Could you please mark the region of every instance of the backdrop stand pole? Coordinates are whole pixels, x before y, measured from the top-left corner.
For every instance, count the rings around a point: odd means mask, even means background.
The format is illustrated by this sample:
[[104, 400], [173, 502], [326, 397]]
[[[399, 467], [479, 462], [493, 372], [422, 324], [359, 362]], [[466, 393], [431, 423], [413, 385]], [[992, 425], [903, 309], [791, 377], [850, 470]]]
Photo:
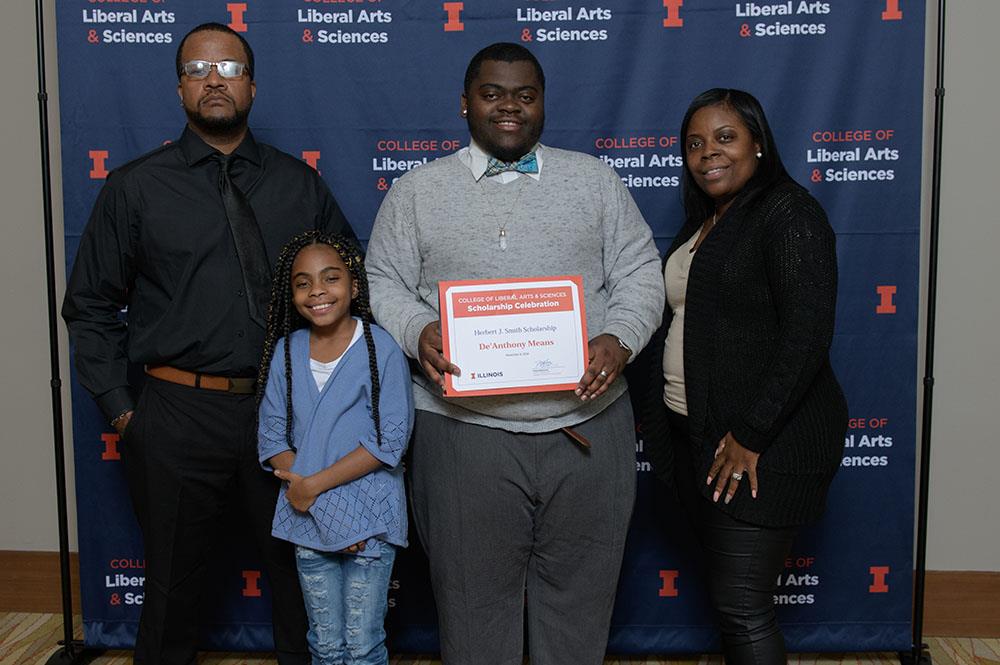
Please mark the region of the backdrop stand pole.
[[84, 649], [82, 642], [73, 639], [72, 586], [70, 565], [63, 424], [56, 302], [54, 243], [51, 187], [49, 130], [45, 68], [42, 0], [35, 0], [36, 41], [38, 74], [38, 91], [43, 210], [45, 241], [48, 328], [50, 348], [50, 377], [56, 482], [63, 626], [63, 639], [58, 643], [62, 646], [45, 662], [51, 665], [88, 663], [100, 652]]
[[945, 0], [938, 0], [937, 23], [935, 105], [930, 219], [927, 305], [921, 432], [921, 444], [919, 461], [920, 471], [919, 477], [913, 612], [913, 634], [910, 652], [899, 653], [902, 665], [930, 665], [931, 657], [923, 640], [928, 506], [931, 436], [934, 377], [934, 360], [940, 213], [941, 162], [944, 101], [945, 19]]

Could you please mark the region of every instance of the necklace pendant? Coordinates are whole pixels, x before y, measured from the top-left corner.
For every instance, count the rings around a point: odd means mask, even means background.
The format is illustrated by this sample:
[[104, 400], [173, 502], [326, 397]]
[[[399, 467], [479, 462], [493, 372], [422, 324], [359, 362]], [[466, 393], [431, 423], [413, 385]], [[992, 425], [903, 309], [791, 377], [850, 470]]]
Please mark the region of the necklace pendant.
[[506, 251], [507, 247], [507, 240], [506, 233], [505, 229], [500, 229], [499, 234], [499, 249], [502, 251]]

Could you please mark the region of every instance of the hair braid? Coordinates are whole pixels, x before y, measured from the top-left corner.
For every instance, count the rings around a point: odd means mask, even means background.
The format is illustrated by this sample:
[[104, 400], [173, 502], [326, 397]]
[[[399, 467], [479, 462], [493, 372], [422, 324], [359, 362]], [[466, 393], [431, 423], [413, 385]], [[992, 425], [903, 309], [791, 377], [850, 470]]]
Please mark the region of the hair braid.
[[286, 421], [285, 436], [287, 444], [292, 451], [296, 450], [294, 443], [294, 415], [292, 399], [292, 368], [290, 342], [291, 325], [291, 320], [294, 308], [289, 305], [285, 310], [283, 319], [283, 327], [285, 343], [284, 346], [284, 360], [286, 384]]
[[382, 440], [380, 409], [380, 382], [377, 361], [377, 354], [371, 327], [373, 320], [369, 295], [369, 287], [366, 270], [360, 250], [352, 244], [344, 242], [339, 246], [333, 245], [348, 267], [357, 286], [357, 295], [352, 302], [352, 311], [361, 318], [364, 336], [368, 352], [371, 387], [371, 413], [375, 429], [377, 446], [381, 448]]
[[371, 412], [376, 431], [377, 445], [381, 448], [382, 436], [379, 404], [380, 400], [380, 383], [378, 371], [376, 350], [371, 330], [371, 326], [373, 319], [369, 300], [367, 279], [363, 263], [360, 270], [363, 279], [359, 281], [358, 295], [356, 299], [362, 320], [364, 336], [368, 349], [370, 377], [372, 389], [372, 401]]

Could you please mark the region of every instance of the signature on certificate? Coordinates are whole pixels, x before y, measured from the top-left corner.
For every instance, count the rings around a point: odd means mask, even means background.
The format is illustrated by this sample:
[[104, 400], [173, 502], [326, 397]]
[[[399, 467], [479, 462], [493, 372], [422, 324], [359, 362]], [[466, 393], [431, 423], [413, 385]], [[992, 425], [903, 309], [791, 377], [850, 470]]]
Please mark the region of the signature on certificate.
[[537, 373], [544, 373], [552, 370], [554, 364], [551, 360], [547, 359], [540, 359], [536, 361], [534, 366], [533, 371]]

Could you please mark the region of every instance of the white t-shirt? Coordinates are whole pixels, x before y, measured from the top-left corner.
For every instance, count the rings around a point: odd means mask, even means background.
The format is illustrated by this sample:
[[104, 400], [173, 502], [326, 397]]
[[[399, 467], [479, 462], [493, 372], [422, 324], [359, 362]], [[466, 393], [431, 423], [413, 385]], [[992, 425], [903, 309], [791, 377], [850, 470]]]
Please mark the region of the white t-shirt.
[[344, 355], [354, 344], [361, 336], [363, 332], [363, 325], [359, 320], [355, 319], [356, 323], [354, 332], [352, 338], [342, 354], [330, 362], [321, 362], [310, 357], [310, 368], [318, 389], [321, 391]]

